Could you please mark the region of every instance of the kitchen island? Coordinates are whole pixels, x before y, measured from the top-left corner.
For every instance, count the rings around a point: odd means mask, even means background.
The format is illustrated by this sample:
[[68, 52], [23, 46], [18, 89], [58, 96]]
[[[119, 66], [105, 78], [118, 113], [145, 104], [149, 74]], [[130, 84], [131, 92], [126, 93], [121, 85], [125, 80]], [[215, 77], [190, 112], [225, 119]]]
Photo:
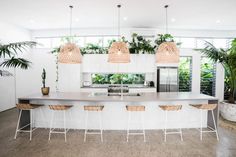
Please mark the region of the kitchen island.
[[[146, 109], [144, 116], [144, 123], [146, 129], [162, 129], [164, 126], [164, 112], [157, 105], [171, 105], [180, 104], [184, 106], [180, 112], [169, 112], [169, 123], [168, 128], [176, 128], [180, 127], [185, 128], [196, 128], [200, 127], [200, 112], [194, 108], [188, 105], [191, 104], [207, 103], [210, 104], [218, 104], [218, 100], [217, 98], [202, 94], [198, 94], [190, 92], [180, 92], [158, 93], [154, 92], [146, 93], [129, 93], [122, 96], [110, 96], [106, 93], [94, 93], [76, 92], [72, 93], [66, 92], [51, 92], [49, 96], [43, 96], [39, 93], [28, 96], [22, 97], [18, 99], [19, 103], [25, 103], [40, 104], [44, 105], [42, 108], [43, 113], [43, 117], [37, 110], [34, 114], [35, 118], [35, 125], [38, 127], [43, 127], [48, 128], [51, 115], [48, 105], [73, 105], [68, 114], [69, 118], [67, 123], [69, 128], [78, 129], [84, 129], [85, 123], [84, 124], [85, 114], [83, 107], [85, 105], [93, 105], [100, 104], [105, 106], [102, 115], [103, 122], [103, 126], [104, 130], [125, 130], [127, 125], [127, 112], [125, 106], [128, 105], [145, 105]], [[203, 116], [204, 124], [203, 126], [207, 126], [207, 124], [213, 128], [213, 123], [211, 115], [205, 111]], [[88, 126], [89, 128], [94, 129], [98, 128], [96, 120], [96, 112], [91, 117], [91, 121]], [[20, 124], [23, 126], [25, 124], [29, 121], [29, 112], [25, 111], [22, 114], [22, 119]], [[214, 114], [216, 118], [216, 122], [218, 125], [219, 112], [218, 107], [214, 110]], [[139, 129], [139, 124], [134, 124], [131, 129]], [[58, 122], [57, 126], [61, 128], [61, 124]], [[59, 115], [58, 121], [61, 121]]]

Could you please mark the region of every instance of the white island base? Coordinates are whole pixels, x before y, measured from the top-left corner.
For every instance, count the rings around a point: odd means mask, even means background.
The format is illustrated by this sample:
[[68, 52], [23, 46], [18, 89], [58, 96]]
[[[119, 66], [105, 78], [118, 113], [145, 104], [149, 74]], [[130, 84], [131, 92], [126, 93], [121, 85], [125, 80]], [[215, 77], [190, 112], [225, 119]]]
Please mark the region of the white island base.
[[[33, 95], [19, 99], [19, 103], [28, 102], [34, 104], [44, 104], [41, 108], [42, 112], [38, 109], [33, 113], [36, 127], [49, 128], [52, 115], [48, 105], [73, 105], [73, 107], [66, 112], [67, 127], [73, 129], [85, 129], [85, 112], [83, 108], [84, 105], [104, 105], [104, 108], [102, 112], [102, 122], [104, 130], [126, 130], [127, 128], [128, 113], [125, 106], [128, 105], [144, 105], [146, 110], [143, 112], [144, 122], [144, 126], [146, 130], [160, 129], [164, 129], [165, 112], [159, 108], [159, 105], [183, 105], [182, 110], [178, 111], [168, 111], [168, 123], [167, 128], [199, 128], [201, 124], [201, 118], [199, 110], [188, 105], [191, 104], [198, 104], [219, 103], [216, 98], [201, 94], [185, 93], [144, 93], [139, 97], [129, 96], [124, 96], [122, 100], [120, 96], [99, 96], [101, 97], [91, 96], [91, 93], [51, 93], [50, 96]], [[99, 116], [97, 112], [89, 112], [88, 129], [99, 129]], [[132, 116], [130, 128], [136, 130], [142, 129], [140, 122], [141, 122], [140, 112], [132, 112]], [[203, 127], [209, 126], [213, 127], [211, 114], [204, 110], [203, 115]], [[55, 122], [53, 127], [58, 128], [63, 128], [63, 113], [59, 111], [55, 116]], [[29, 119], [29, 113], [23, 112], [21, 123], [22, 127]], [[216, 120], [218, 122], [218, 106], [214, 112]]]

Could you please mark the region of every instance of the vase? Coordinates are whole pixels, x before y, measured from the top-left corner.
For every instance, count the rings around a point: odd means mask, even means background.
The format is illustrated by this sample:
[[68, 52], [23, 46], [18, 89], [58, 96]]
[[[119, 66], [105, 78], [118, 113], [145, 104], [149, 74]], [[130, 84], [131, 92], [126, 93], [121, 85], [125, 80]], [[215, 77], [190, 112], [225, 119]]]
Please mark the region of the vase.
[[48, 95], [50, 90], [50, 87], [43, 87], [42, 86], [41, 91], [43, 95]]
[[220, 105], [220, 112], [222, 117], [227, 120], [234, 122], [236, 122], [236, 104], [234, 104], [226, 102], [222, 102]]

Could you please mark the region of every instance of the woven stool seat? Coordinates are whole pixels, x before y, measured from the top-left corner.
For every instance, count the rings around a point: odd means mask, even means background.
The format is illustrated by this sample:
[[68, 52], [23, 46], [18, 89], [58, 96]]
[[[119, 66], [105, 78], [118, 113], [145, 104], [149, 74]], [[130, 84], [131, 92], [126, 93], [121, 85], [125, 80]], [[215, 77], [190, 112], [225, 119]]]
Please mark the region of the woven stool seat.
[[214, 110], [217, 106], [217, 104], [190, 104], [190, 106], [192, 106], [198, 109], [209, 110]]
[[25, 104], [20, 103], [22, 104], [16, 104], [16, 106], [18, 109], [25, 110], [29, 110], [37, 108], [43, 105], [37, 105], [25, 103]]
[[102, 111], [104, 107], [103, 105], [87, 105], [89, 106], [84, 106], [84, 110], [87, 111]]
[[145, 111], [145, 106], [129, 106], [127, 105], [126, 107], [127, 111]]
[[159, 105], [160, 108], [165, 111], [177, 111], [182, 109], [182, 105]]
[[71, 105], [49, 105], [49, 108], [52, 110], [66, 110], [72, 107]]

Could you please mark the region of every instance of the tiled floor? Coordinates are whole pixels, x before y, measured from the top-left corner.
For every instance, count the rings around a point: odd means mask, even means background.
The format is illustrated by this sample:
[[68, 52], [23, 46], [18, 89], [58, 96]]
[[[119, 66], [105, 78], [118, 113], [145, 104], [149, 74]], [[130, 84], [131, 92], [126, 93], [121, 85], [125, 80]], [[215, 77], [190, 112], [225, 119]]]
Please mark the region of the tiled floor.
[[68, 132], [67, 143], [64, 142], [63, 135], [60, 134], [56, 135], [52, 135], [51, 141], [48, 141], [48, 129], [39, 129], [34, 132], [32, 141], [29, 141], [29, 134], [25, 133], [21, 133], [16, 140], [13, 139], [18, 114], [16, 108], [8, 111], [0, 113], [0, 157], [60, 157], [64, 156], [69, 157], [217, 157], [236, 157], [236, 130], [219, 128], [220, 140], [218, 143], [214, 134], [204, 134], [203, 141], [200, 141], [199, 136], [199, 132], [195, 129], [184, 129], [183, 132], [184, 141], [182, 143], [178, 135], [171, 135], [167, 136], [167, 141], [165, 144], [161, 131], [146, 131], [147, 140], [144, 144], [142, 136], [130, 136], [130, 142], [126, 142], [126, 131], [104, 131], [104, 142], [100, 143], [100, 137], [96, 135], [89, 135], [85, 144], [83, 141], [83, 131], [72, 130]]

